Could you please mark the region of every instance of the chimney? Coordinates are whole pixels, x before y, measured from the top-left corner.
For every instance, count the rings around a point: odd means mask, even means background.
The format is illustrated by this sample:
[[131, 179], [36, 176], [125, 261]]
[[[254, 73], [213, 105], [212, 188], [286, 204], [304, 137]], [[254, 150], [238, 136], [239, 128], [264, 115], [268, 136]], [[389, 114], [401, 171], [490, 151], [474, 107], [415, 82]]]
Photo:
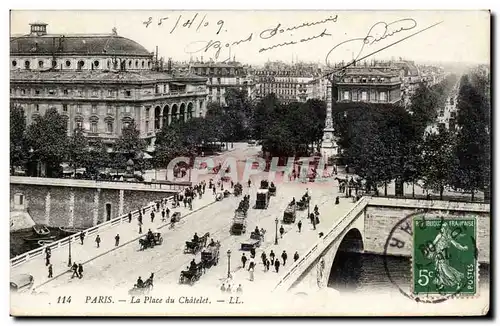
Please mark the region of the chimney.
[[47, 32], [46, 28], [47, 24], [42, 22], [35, 22], [30, 24], [30, 35], [42, 36], [47, 34]]

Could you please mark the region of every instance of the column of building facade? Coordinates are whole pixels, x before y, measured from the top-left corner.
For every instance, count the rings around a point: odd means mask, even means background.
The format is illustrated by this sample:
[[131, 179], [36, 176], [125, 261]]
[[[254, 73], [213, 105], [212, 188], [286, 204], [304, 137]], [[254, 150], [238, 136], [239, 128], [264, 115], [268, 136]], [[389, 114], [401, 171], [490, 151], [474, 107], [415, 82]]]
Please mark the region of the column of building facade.
[[48, 191], [45, 200], [45, 224], [48, 225], [49, 225], [50, 219], [51, 199], [51, 195], [50, 191]]
[[94, 226], [98, 224], [99, 202], [100, 193], [100, 189], [96, 189], [95, 193], [94, 194], [93, 212], [93, 223], [92, 225]]
[[68, 225], [69, 227], [73, 227], [74, 225], [74, 209], [75, 199], [75, 195], [73, 190], [70, 191], [69, 204], [69, 218]]

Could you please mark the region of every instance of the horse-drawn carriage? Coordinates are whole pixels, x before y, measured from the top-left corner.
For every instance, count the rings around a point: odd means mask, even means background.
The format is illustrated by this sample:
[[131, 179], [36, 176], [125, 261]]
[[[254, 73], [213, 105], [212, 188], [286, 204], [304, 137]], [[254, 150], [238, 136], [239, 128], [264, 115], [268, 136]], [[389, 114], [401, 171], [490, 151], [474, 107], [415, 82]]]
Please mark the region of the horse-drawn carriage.
[[200, 236], [196, 242], [194, 238], [192, 241], [186, 241], [185, 244], [184, 253], [190, 253], [195, 254], [199, 251], [205, 246], [210, 235], [207, 231], [201, 238]]
[[234, 185], [234, 195], [236, 196], [240, 196], [242, 193], [243, 188], [241, 184], [239, 182]]
[[302, 196], [301, 200], [296, 203], [296, 208], [301, 211], [306, 209], [311, 198], [310, 195], [307, 194], [307, 193]]
[[155, 231], [150, 234], [152, 235], [148, 234], [144, 237], [139, 239], [139, 243], [141, 247], [140, 251], [148, 248], [152, 248], [156, 245], [161, 245], [163, 242], [163, 238], [160, 232], [159, 231]]
[[181, 272], [179, 282], [181, 284], [187, 284], [192, 285], [197, 281], [198, 281], [203, 273], [203, 263], [201, 262], [193, 266], [189, 267], [188, 270], [182, 271]]
[[294, 204], [290, 203], [285, 210], [284, 214], [283, 215], [283, 222], [287, 224], [294, 223], [295, 223], [296, 217], [296, 204]]
[[134, 287], [128, 291], [129, 295], [145, 295], [149, 294], [149, 293], [153, 287], [153, 282], [151, 278], [148, 278], [142, 285], [136, 284], [134, 284]]
[[247, 223], [246, 219], [247, 215], [246, 211], [235, 210], [235, 215], [231, 226], [230, 233], [233, 235], [240, 235], [246, 232], [246, 227]]
[[271, 182], [271, 185], [269, 187], [269, 192], [270, 196], [276, 196], [277, 189], [273, 182]]
[[257, 191], [255, 208], [258, 209], [267, 209], [267, 208], [269, 204], [269, 197], [270, 199], [269, 190], [267, 189], [261, 189], [257, 190]]
[[203, 264], [203, 268], [209, 268], [218, 264], [219, 258], [220, 244], [221, 243], [217, 242], [213, 244], [206, 247], [202, 249], [201, 256], [201, 263]]
[[247, 251], [249, 250], [258, 248], [264, 240], [264, 236], [266, 232], [263, 228], [260, 230], [251, 232], [250, 238], [247, 240], [241, 243], [241, 250]]

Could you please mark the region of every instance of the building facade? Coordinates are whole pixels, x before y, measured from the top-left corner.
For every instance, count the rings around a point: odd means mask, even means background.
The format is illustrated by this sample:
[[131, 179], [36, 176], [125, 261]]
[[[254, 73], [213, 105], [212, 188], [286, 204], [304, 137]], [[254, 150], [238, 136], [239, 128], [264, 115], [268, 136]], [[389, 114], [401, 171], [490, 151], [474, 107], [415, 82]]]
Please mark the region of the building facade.
[[337, 81], [338, 101], [343, 102], [358, 102], [381, 103], [389, 103], [396, 104], [401, 102], [401, 80], [397, 71], [388, 69], [384, 71], [371, 66], [348, 67], [345, 74], [341, 79]]
[[69, 35], [47, 34], [47, 23], [32, 23], [30, 34], [10, 37], [10, 97], [13, 104], [24, 109], [29, 125], [37, 115], [42, 115], [50, 108], [54, 108], [68, 120], [68, 134], [81, 125], [87, 137], [101, 137], [105, 143], [112, 144], [121, 134], [122, 128], [134, 121], [140, 133], [140, 137], [148, 140], [152, 145], [156, 132], [165, 124], [171, 123], [175, 119], [188, 120], [193, 117], [204, 116], [206, 109], [206, 78], [190, 75], [177, 75], [155, 70], [156, 65], [153, 53], [148, 52], [143, 46], [129, 39], [117, 35], [116, 30], [109, 34], [79, 34]]
[[223, 106], [227, 105], [226, 98], [226, 93], [229, 88], [236, 88], [240, 90], [244, 90], [251, 99], [254, 95], [254, 90], [255, 84], [252, 79], [248, 75], [248, 68], [236, 61], [216, 62], [212, 61], [204, 62], [203, 61], [188, 62], [187, 67], [179, 67], [180, 70], [187, 70], [190, 74], [202, 77], [206, 79], [207, 94], [206, 101], [219, 104]]

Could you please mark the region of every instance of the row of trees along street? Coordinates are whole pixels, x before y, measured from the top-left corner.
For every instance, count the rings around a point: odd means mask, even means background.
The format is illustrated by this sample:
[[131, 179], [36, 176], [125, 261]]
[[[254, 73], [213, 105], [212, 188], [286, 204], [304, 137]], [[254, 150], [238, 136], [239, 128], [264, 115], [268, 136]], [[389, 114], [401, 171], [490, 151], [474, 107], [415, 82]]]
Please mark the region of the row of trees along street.
[[[485, 190], [485, 197], [489, 196], [490, 180], [490, 103], [487, 95], [489, 88], [489, 78], [473, 72], [461, 77], [457, 105], [457, 117], [455, 127], [450, 130], [440, 129], [438, 133], [427, 133], [426, 128], [437, 120], [438, 108], [444, 108], [446, 99], [457, 82], [457, 76], [451, 74], [442, 82], [431, 87], [421, 86], [416, 91], [407, 110], [394, 104], [375, 104], [359, 102], [335, 103], [333, 110], [333, 123], [341, 154], [338, 164], [348, 164], [366, 183], [367, 190], [380, 187], [396, 179], [396, 194], [401, 194], [404, 183], [422, 182], [424, 188], [437, 191], [442, 195], [445, 187], [471, 193], [473, 198], [475, 191]], [[326, 103], [319, 100], [309, 100], [304, 103], [281, 103], [273, 93], [258, 101], [248, 99], [245, 91], [234, 88], [226, 92], [226, 106], [210, 103], [205, 118], [195, 117], [186, 122], [174, 121], [156, 133], [155, 148], [152, 161], [144, 159], [145, 141], [141, 139], [134, 123], [125, 127], [112, 152], [97, 138], [86, 138], [82, 129], [77, 129], [71, 136], [67, 136], [66, 119], [51, 108], [42, 116], [35, 117], [33, 123], [27, 127], [23, 109], [11, 106], [11, 169], [17, 166], [28, 167], [28, 175], [39, 175], [39, 162], [44, 162], [47, 176], [60, 176], [60, 163], [66, 162], [73, 168], [84, 167], [92, 176], [101, 168], [126, 169], [128, 160], [133, 160], [135, 170], [143, 170], [152, 166], [165, 169], [173, 158], [181, 156], [193, 157], [202, 153], [207, 154], [224, 144], [229, 148], [229, 143], [249, 139], [260, 140], [263, 153], [272, 156], [286, 157], [311, 155], [311, 149], [319, 150], [323, 132], [326, 113]]]
[[342, 163], [354, 168], [356, 174], [366, 181], [367, 190], [374, 190], [383, 185], [387, 196], [387, 184], [396, 179], [396, 195], [402, 195], [404, 182], [414, 184], [421, 181], [424, 189], [438, 191], [441, 199], [446, 187], [456, 190], [470, 193], [473, 201], [475, 191], [481, 190], [485, 192], [485, 198], [489, 198], [490, 178], [490, 135], [489, 100], [486, 95], [486, 88], [489, 82], [485, 77], [472, 73], [461, 77], [457, 105], [457, 119], [455, 128], [447, 129], [440, 126], [438, 132], [426, 132], [426, 127], [435, 122], [438, 114], [438, 108], [443, 108], [447, 97], [457, 82], [457, 76], [451, 74], [442, 82], [431, 87], [420, 86], [412, 98], [408, 111], [397, 105], [385, 104], [353, 103], [336, 103], [333, 117], [334, 127], [342, 153], [341, 158]]
[[[152, 166], [165, 169], [173, 158], [181, 156], [191, 157], [220, 149], [220, 144], [224, 144], [228, 148], [230, 142], [252, 139], [262, 139], [263, 151], [272, 156], [287, 156], [310, 155], [310, 146], [319, 146], [323, 131], [326, 106], [324, 102], [317, 100], [311, 100], [304, 103], [282, 104], [273, 93], [259, 101], [251, 101], [244, 91], [235, 88], [227, 90], [225, 107], [211, 102], [208, 106], [206, 117], [194, 117], [187, 122], [176, 120], [156, 133], [155, 148], [152, 161], [144, 159], [146, 144], [140, 137], [135, 124], [131, 123], [123, 129], [122, 134], [115, 142], [112, 153], [99, 137], [86, 137], [86, 132], [80, 128], [75, 129], [71, 136], [67, 136], [67, 120], [52, 107], [44, 115], [36, 116], [32, 124], [26, 127], [26, 117], [22, 108], [11, 106], [11, 147], [11, 174], [17, 166], [27, 168], [27, 175], [34, 176], [60, 177], [62, 173], [61, 163], [67, 163], [72, 169], [85, 168], [87, 177], [94, 178], [103, 168], [111, 168], [117, 170], [126, 170], [128, 160], [132, 159], [135, 171], [141, 171]], [[44, 171], [39, 171], [42, 165]]]
[[23, 109], [11, 105], [10, 112], [10, 163], [12, 175], [16, 167], [25, 167], [28, 175], [33, 176], [62, 177], [62, 163], [67, 163], [72, 169], [85, 168], [85, 174], [89, 177], [98, 175], [100, 169], [111, 168], [117, 170], [125, 170], [127, 166], [127, 161], [133, 159], [135, 170], [144, 170], [147, 166], [143, 156], [146, 145], [145, 141], [139, 138], [139, 134], [134, 122], [123, 128], [122, 135], [116, 141], [113, 152], [109, 152], [107, 147], [100, 138], [86, 137], [83, 128], [76, 128], [71, 136], [67, 136], [67, 118], [59, 114], [55, 108], [48, 109], [44, 115], [37, 115], [29, 126], [26, 126], [26, 117]]

